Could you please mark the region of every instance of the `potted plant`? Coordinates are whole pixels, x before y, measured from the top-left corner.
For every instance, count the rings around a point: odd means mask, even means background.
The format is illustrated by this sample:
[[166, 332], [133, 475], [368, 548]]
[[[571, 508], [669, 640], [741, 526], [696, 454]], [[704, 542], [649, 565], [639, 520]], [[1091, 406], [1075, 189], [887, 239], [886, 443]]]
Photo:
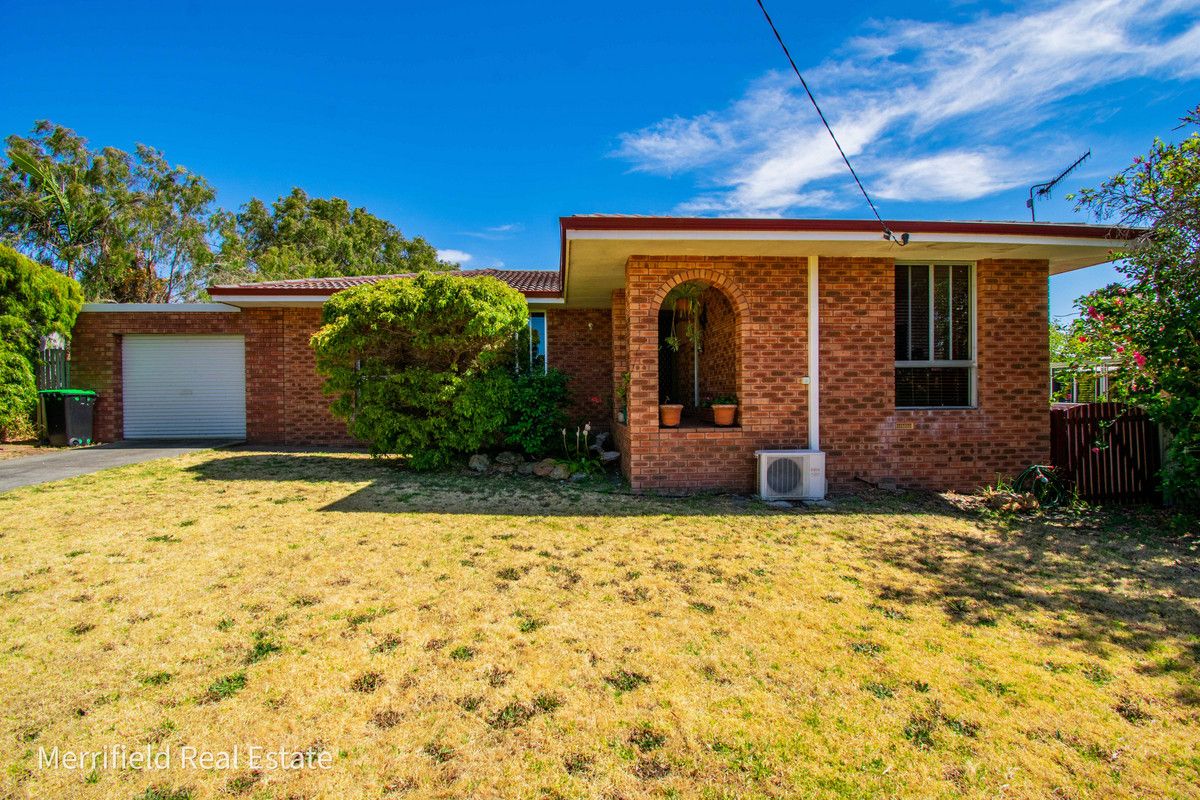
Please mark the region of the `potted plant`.
[[628, 393], [631, 381], [631, 373], [627, 371], [622, 373], [621, 383], [616, 391], [616, 395], [619, 405], [617, 413], [617, 420], [624, 425], [627, 421], [627, 411]]
[[682, 404], [675, 404], [670, 402], [670, 397], [667, 397], [665, 403], [660, 404], [660, 423], [662, 427], [678, 427], [680, 423], [683, 408]]
[[733, 426], [738, 406], [738, 402], [735, 395], [722, 395], [717, 397], [713, 400], [711, 405], [714, 423], [719, 426]]
[[677, 325], [680, 320], [685, 320], [682, 335], [699, 347], [701, 331], [701, 318], [702, 306], [701, 299], [706, 287], [696, 283], [684, 283], [672, 289], [667, 298], [666, 305], [672, 308], [671, 331], [663, 342], [676, 353], [680, 348], [681, 340]]

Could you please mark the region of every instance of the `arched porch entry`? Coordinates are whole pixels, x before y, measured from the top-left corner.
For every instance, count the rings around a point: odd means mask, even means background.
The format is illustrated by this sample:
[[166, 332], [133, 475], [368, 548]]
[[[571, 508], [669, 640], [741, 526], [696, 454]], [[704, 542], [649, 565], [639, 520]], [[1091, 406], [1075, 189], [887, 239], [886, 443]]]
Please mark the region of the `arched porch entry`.
[[683, 427], [712, 425], [710, 405], [715, 402], [740, 404], [741, 400], [745, 304], [736, 287], [725, 274], [712, 270], [690, 270], [671, 276], [659, 286], [649, 305], [655, 317], [652, 327], [656, 334], [656, 362], [657, 390], [654, 395], [655, 404], [674, 403], [683, 405]]
[[695, 280], [679, 284], [668, 293], [658, 311], [658, 402], [683, 404], [685, 421], [689, 424], [705, 422], [705, 410], [713, 403], [736, 403], [738, 390], [737, 371], [737, 317], [732, 304], [722, 291], [704, 281]]

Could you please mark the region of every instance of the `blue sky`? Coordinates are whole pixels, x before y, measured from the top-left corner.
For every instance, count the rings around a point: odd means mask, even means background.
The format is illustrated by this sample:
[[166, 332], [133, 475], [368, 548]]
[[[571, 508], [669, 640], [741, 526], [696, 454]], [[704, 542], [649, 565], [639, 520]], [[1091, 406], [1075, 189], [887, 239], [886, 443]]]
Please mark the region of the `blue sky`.
[[[463, 257], [463, 266], [556, 267], [559, 215], [595, 212], [822, 217], [868, 216], [752, 0], [674, 2], [286, 4], [200, 2], [79, 4], [3, 0], [7, 33], [0, 57], [0, 132], [26, 132], [41, 117], [72, 127], [97, 145], [151, 144], [211, 180], [227, 208], [257, 196], [273, 199], [297, 184], [313, 195], [344, 197]], [[1114, 172], [1158, 135], [1170, 137], [1180, 115], [1200, 99], [1200, 3], [1141, 0], [1030, 3], [904, 2], [815, 3], [774, 0], [767, 5], [884, 215], [891, 218], [1025, 219], [1028, 184], [1047, 179], [1089, 147], [1094, 155], [1039, 212], [1039, 220], [1079, 220], [1062, 195]], [[1074, 295], [1110, 279], [1111, 270], [1095, 268], [1052, 280], [1053, 314], [1068, 313]]]

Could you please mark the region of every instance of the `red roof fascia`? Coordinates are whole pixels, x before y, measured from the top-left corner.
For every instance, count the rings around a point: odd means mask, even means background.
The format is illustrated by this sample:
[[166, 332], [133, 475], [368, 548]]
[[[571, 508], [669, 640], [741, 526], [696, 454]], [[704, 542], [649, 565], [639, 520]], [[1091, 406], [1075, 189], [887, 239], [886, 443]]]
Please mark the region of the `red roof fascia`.
[[[679, 231], [842, 232], [882, 232], [878, 221], [871, 219], [823, 219], [652, 217], [585, 215], [560, 218], [560, 230], [563, 235], [563, 254], [565, 254], [565, 234], [567, 230], [604, 230], [627, 231], [654, 230]], [[895, 233], [957, 233], [983, 235], [1015, 235], [1128, 240], [1142, 232], [1139, 228], [1067, 223], [1037, 223], [970, 221], [892, 221], [887, 224]]]

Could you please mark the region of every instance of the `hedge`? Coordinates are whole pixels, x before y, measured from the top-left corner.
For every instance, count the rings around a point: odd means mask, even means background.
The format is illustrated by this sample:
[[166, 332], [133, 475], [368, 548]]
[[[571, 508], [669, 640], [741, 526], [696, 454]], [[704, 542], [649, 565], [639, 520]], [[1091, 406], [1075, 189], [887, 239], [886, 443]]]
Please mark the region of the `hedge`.
[[77, 282], [0, 244], [0, 340], [3, 344], [0, 348], [0, 437], [24, 431], [30, 420], [36, 399], [34, 380], [40, 338], [55, 331], [68, 339], [83, 302], [83, 293]]

